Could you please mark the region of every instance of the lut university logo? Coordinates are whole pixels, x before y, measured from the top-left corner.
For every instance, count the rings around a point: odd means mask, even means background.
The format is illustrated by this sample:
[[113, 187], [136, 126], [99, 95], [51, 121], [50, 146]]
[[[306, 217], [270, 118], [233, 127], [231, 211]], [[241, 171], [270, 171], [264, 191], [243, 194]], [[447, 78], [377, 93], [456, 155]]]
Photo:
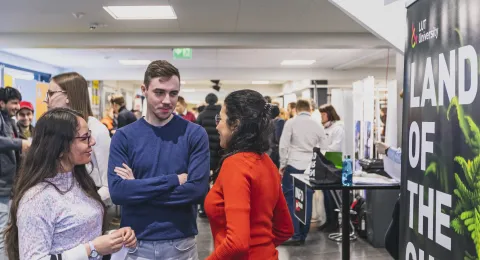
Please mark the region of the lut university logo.
[[414, 24], [412, 22], [412, 29], [411, 44], [412, 48], [415, 48], [418, 42], [418, 35], [416, 33], [416, 29]]
[[412, 23], [411, 47], [414, 48], [419, 44], [432, 40], [434, 40], [438, 39], [439, 35], [439, 28], [434, 26], [429, 28], [427, 28], [427, 19], [424, 19], [418, 23], [418, 33], [417, 31], [414, 23]]

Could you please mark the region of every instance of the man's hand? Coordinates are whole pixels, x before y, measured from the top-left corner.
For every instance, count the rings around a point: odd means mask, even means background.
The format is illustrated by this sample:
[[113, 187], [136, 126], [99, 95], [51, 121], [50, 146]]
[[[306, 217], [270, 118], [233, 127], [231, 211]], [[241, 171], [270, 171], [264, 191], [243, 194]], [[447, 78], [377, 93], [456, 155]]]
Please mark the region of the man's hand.
[[389, 146], [382, 142], [378, 142], [374, 145], [376, 145], [376, 148], [379, 154], [385, 154], [387, 149], [389, 148]]
[[284, 167], [280, 169], [279, 172], [282, 178], [283, 178], [285, 170], [285, 167]]
[[29, 149], [31, 145], [31, 141], [27, 140], [22, 140], [22, 153], [24, 153]]
[[185, 173], [181, 173], [183, 174], [178, 175], [178, 177], [180, 185], [184, 185], [182, 184], [186, 183], [188, 176], [189, 175]]
[[131, 180], [135, 179], [132, 169], [127, 165], [124, 162], [123, 164], [122, 163], [123, 167], [124, 168], [120, 167], [115, 167], [114, 171], [117, 175], [123, 179]]

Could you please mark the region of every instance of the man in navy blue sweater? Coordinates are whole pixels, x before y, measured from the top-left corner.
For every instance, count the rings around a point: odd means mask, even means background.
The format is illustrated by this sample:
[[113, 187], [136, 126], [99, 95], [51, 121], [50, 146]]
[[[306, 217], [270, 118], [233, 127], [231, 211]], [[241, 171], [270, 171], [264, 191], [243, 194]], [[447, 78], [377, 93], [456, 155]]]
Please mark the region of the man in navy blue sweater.
[[196, 222], [197, 206], [205, 195], [208, 187], [210, 165], [208, 136], [201, 126], [187, 121], [173, 114], [180, 89], [180, 76], [178, 70], [166, 61], [154, 61], [146, 69], [142, 90], [147, 102], [147, 116], [117, 131], [112, 137], [108, 171], [108, 180], [111, 197], [114, 203], [122, 206], [121, 226], [129, 226], [134, 230], [139, 241], [137, 250], [129, 255], [127, 259], [186, 259], [198, 259], [195, 237], [198, 232]]

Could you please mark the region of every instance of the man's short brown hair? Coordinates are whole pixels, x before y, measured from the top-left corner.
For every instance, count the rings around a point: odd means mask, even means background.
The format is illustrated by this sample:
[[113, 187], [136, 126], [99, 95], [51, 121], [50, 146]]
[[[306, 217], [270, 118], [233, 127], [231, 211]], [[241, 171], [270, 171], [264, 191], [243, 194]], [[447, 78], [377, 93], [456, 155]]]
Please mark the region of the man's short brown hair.
[[303, 99], [299, 99], [296, 104], [296, 107], [297, 113], [300, 112], [307, 111], [311, 111], [311, 105], [310, 101]]
[[123, 96], [114, 96], [113, 98], [112, 96], [111, 102], [112, 104], [116, 104], [120, 106], [125, 106], [125, 100]]
[[177, 102], [183, 105], [183, 106], [187, 106], [187, 104], [185, 100], [182, 96], [178, 96], [178, 98]]
[[291, 102], [288, 104], [288, 108], [293, 109], [291, 110], [296, 109], [297, 103], [295, 102]]
[[148, 88], [150, 84], [152, 79], [156, 78], [160, 78], [160, 81], [166, 81], [170, 80], [173, 76], [177, 76], [180, 81], [180, 74], [177, 68], [167, 61], [165, 60], [158, 60], [150, 63], [145, 72], [144, 79], [144, 84], [146, 88]]

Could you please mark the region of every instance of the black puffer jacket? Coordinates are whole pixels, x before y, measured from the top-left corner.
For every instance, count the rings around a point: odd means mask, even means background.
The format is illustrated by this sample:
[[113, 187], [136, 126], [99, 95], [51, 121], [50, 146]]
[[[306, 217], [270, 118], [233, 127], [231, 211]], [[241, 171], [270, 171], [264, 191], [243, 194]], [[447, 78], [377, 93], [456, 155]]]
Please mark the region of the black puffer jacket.
[[0, 111], [0, 197], [10, 196], [11, 189], [13, 184], [14, 177], [18, 168], [20, 151], [22, 148], [22, 140], [17, 138], [19, 133], [16, 130], [15, 125], [10, 118], [6, 113], [7, 112]]
[[118, 114], [117, 122], [117, 128], [119, 129], [121, 128], [137, 121], [137, 119], [133, 113], [125, 107], [121, 107]]
[[218, 132], [216, 128], [215, 116], [220, 112], [222, 106], [214, 105], [208, 105], [198, 117], [197, 120], [197, 124], [198, 124], [205, 128], [209, 138], [210, 156], [210, 170], [216, 170], [218, 166], [220, 159], [220, 155], [219, 153], [221, 149], [220, 144], [220, 140]]

